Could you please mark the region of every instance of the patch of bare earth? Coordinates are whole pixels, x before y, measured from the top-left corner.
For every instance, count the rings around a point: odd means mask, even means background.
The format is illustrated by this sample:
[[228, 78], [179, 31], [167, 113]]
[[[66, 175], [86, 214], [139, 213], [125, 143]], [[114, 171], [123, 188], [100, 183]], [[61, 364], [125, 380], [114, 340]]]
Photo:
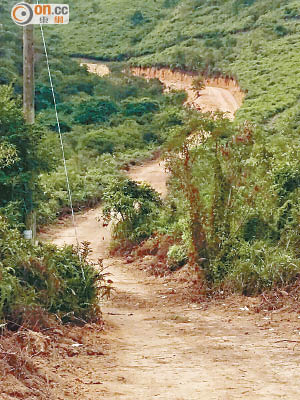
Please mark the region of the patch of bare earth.
[[[90, 324], [83, 327], [74, 326], [70, 327], [60, 325], [53, 320], [50, 328], [38, 329], [34, 331], [23, 326], [17, 333], [5, 332], [0, 341], [0, 400], [27, 399], [50, 400], [77, 399], [84, 392], [86, 385], [96, 385], [100, 385], [99, 375], [84, 369], [85, 364], [94, 358], [98, 359], [109, 352], [102, 334], [103, 324]], [[96, 394], [96, 386], [94, 391]]]
[[203, 79], [204, 87], [200, 90], [195, 90], [193, 86], [195, 77], [196, 78], [200, 76], [195, 72], [179, 71], [181, 70], [174, 71], [167, 68], [160, 68], [150, 67], [146, 68], [140, 67], [133, 67], [131, 70], [132, 74], [138, 76], [148, 79], [157, 79], [162, 83], [163, 83], [167, 91], [172, 90], [185, 90], [188, 96], [186, 104], [202, 112], [213, 112], [220, 111], [227, 114], [229, 118], [233, 119], [236, 112], [241, 106], [245, 95], [235, 80], [229, 77], [209, 78]]
[[[204, 87], [200, 90], [195, 90], [193, 86], [195, 78], [199, 77], [199, 73], [178, 70], [174, 71], [168, 68], [142, 67], [132, 67], [131, 72], [133, 75], [143, 77], [147, 79], [157, 79], [165, 86], [166, 91], [173, 90], [184, 90], [187, 94], [187, 100], [186, 104], [202, 112], [214, 112], [219, 111], [227, 114], [229, 118], [233, 119], [236, 112], [242, 105], [245, 95], [239, 86], [238, 82], [234, 79], [229, 77], [209, 78], [203, 79]], [[110, 71], [108, 66], [102, 62], [82, 59], [80, 64], [86, 66], [89, 72], [102, 76], [108, 75]]]

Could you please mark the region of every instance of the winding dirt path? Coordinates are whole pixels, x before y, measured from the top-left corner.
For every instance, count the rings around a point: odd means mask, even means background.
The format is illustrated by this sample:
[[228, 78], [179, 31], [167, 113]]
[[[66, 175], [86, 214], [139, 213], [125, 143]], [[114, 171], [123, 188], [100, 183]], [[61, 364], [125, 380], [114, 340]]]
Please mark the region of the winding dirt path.
[[[300, 346], [287, 340], [297, 340], [299, 336], [299, 320], [297, 315], [285, 315], [274, 313], [255, 314], [252, 310], [255, 300], [237, 298], [223, 303], [207, 305], [194, 303], [182, 294], [184, 287], [174, 280], [148, 277], [140, 270], [138, 264], [128, 264], [125, 259], [107, 257], [110, 236], [109, 229], [103, 226], [96, 220], [101, 210], [97, 209], [88, 212], [78, 218], [79, 239], [90, 241], [94, 250], [94, 257], [103, 257], [116, 289], [112, 299], [102, 305], [103, 312], [107, 327], [100, 340], [108, 344], [105, 356], [73, 357], [73, 370], [69, 363], [58, 372], [70, 381], [68, 392], [58, 395], [58, 399], [87, 400], [105, 399], [148, 400], [152, 399], [171, 400], [205, 400], [276, 399], [295, 400], [300, 398]], [[134, 179], [146, 181], [164, 195], [166, 191], [166, 175], [161, 164], [155, 160], [143, 166], [136, 167], [128, 174]], [[73, 228], [62, 227], [49, 234], [55, 244], [74, 243]], [[81, 384], [85, 380], [93, 383]]]
[[[125, 259], [107, 257], [110, 238], [109, 227], [103, 227], [97, 220], [101, 209], [91, 210], [77, 218], [79, 239], [91, 242], [95, 258], [102, 257], [114, 283], [116, 290], [111, 300], [102, 305], [106, 328], [103, 334], [94, 338], [94, 342], [104, 341], [107, 349], [104, 356], [74, 357], [72, 366], [68, 363], [57, 372], [69, 381], [68, 389], [57, 396], [58, 400], [134, 399], [143, 400], [159, 399], [164, 400], [273, 400], [278, 399], [295, 400], [300, 398], [300, 321], [298, 315], [265, 311], [259, 315], [254, 312], [256, 299], [234, 297], [218, 303], [194, 303], [187, 294], [187, 282], [177, 279], [155, 278], [147, 276], [138, 263], [130, 263]], [[156, 160], [131, 170], [129, 174], [133, 179], [147, 181], [164, 196], [166, 192], [166, 175], [162, 164]], [[227, 109], [233, 115], [239, 103], [237, 98], [225, 88], [212, 86], [205, 89], [207, 94], [206, 106]], [[58, 245], [75, 243], [73, 227], [62, 226], [49, 232], [48, 237]], [[206, 94], [202, 93], [199, 101], [205, 99]]]

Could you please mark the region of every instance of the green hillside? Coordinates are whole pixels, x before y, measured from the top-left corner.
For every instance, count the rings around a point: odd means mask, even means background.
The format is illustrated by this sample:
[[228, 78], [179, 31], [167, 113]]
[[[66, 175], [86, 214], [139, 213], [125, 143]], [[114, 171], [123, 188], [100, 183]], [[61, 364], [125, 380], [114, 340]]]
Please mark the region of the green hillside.
[[[71, 23], [67, 26], [45, 27], [45, 31], [64, 140], [75, 209], [105, 200], [105, 217], [114, 221], [113, 235], [115, 248], [129, 248], [147, 240], [167, 241], [166, 267], [176, 268], [186, 263], [203, 267], [207, 281], [213, 285], [225, 282], [247, 294], [296, 281], [300, 271], [299, 238], [300, 204], [299, 136], [300, 130], [300, 44], [300, 6], [298, 1], [202, 0], [99, 1], [76, 1], [71, 4]], [[36, 133], [38, 140], [33, 141], [27, 126], [24, 135], [20, 103], [15, 97], [22, 89], [21, 30], [10, 21], [9, 10], [13, 0], [4, 0], [1, 6], [0, 59], [2, 108], [0, 112], [0, 125], [3, 159], [7, 164], [7, 150], [18, 155], [13, 165], [2, 167], [0, 185], [0, 212], [11, 220], [19, 212], [18, 222], [22, 225], [28, 206], [38, 210], [38, 223], [46, 223], [69, 212], [63, 165], [61, 161], [51, 94], [39, 31], [36, 26]], [[179, 92], [164, 93], [161, 84], [124, 73], [126, 64], [193, 70], [207, 76], [235, 76], [247, 95], [234, 124], [219, 115], [213, 117], [182, 107], [186, 94]], [[168, 167], [171, 172], [168, 200], [161, 203], [151, 191], [123, 178], [120, 169], [144, 159], [160, 147], [166, 150]], [[83, 56], [111, 62], [111, 74], [103, 78], [90, 74], [71, 57]], [[14, 104], [15, 115], [11, 120], [6, 117], [5, 104], [10, 101]], [[203, 146], [190, 147], [190, 141], [204, 133]], [[26, 135], [31, 138], [32, 151], [22, 144]], [[36, 156], [34, 169], [30, 167], [33, 151]], [[113, 219], [121, 211], [122, 219]], [[12, 127], [18, 132], [12, 136]], [[180, 153], [187, 157], [184, 163]]]
[[[34, 245], [24, 239], [22, 233], [28, 227], [28, 220], [32, 210], [36, 212], [38, 227], [64, 217], [71, 213], [66, 181], [65, 172], [44, 51], [38, 26], [35, 30], [35, 104], [36, 118], [33, 127], [26, 124], [22, 110], [22, 28], [15, 26], [10, 17], [11, 0], [4, 0], [0, 6], [0, 177], [0, 323], [6, 325], [6, 320], [19, 325], [38, 307], [45, 312], [53, 313], [63, 320], [69, 320], [69, 314], [86, 320], [97, 319], [99, 315], [98, 301], [104, 284], [104, 277], [91, 266], [86, 258], [89, 253], [88, 247], [83, 245], [81, 258], [73, 248], [58, 249], [54, 246]], [[118, 65], [108, 77], [100, 77], [90, 73], [76, 61], [64, 53], [55, 42], [55, 38], [49, 39], [50, 31], [45, 29], [46, 40], [49, 44], [49, 57], [56, 97], [74, 209], [78, 211], [82, 207], [93, 206], [103, 199], [105, 189], [114, 181], [122, 179], [121, 169], [150, 157], [165, 140], [169, 130], [182, 123], [185, 116], [182, 105], [186, 95], [177, 93], [165, 95], [160, 82], [148, 82], [144, 79], [121, 73]]]
[[256, 122], [267, 122], [280, 128], [287, 115], [293, 115], [296, 119], [299, 112], [298, 100], [300, 93], [300, 6], [298, 1], [290, 0], [206, 0], [183, 0], [115, 1], [95, 1], [83, 2], [74, 0], [72, 6], [71, 22], [68, 27], [59, 27], [56, 32], [63, 40], [65, 51], [69, 54], [81, 54], [105, 60], [127, 60], [138, 65], [166, 65], [175, 68], [184, 68], [204, 71], [209, 75], [221, 73], [233, 75], [237, 77], [241, 85], [248, 93], [245, 105], [239, 113], [240, 120], [246, 118]]

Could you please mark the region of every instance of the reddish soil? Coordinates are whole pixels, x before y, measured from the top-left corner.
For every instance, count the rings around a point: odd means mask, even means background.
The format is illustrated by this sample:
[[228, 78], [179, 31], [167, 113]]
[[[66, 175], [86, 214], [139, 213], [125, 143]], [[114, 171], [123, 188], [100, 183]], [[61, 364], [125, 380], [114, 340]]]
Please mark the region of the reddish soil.
[[146, 68], [137, 67], [130, 70], [134, 75], [143, 77], [147, 79], [158, 79], [163, 83], [167, 91], [174, 89], [177, 90], [185, 90], [188, 96], [186, 104], [203, 112], [211, 112], [220, 111], [227, 114], [229, 118], [233, 119], [236, 111], [241, 107], [245, 95], [235, 80], [230, 78], [208, 78], [203, 81], [204, 86], [202, 90], [195, 90], [193, 87], [194, 79], [200, 76], [196, 73], [189, 73], [185, 71], [173, 71], [167, 68], [156, 68], [152, 67]]
[[[204, 88], [201, 90], [195, 90], [193, 87], [194, 79], [200, 76], [196, 73], [191, 73], [184, 71], [173, 71], [167, 68], [159, 68], [151, 67], [147, 68], [135, 67], [130, 69], [133, 75], [143, 77], [147, 79], [158, 79], [163, 83], [167, 91], [172, 90], [186, 90], [188, 97], [186, 104], [203, 112], [213, 112], [220, 111], [228, 115], [229, 118], [233, 119], [236, 112], [241, 106], [244, 100], [245, 94], [234, 79], [221, 77], [217, 78], [208, 78], [204, 79]], [[107, 65], [100, 62], [87, 60], [81, 60], [81, 65], [86, 65], [89, 72], [102, 76], [108, 75], [110, 71]]]

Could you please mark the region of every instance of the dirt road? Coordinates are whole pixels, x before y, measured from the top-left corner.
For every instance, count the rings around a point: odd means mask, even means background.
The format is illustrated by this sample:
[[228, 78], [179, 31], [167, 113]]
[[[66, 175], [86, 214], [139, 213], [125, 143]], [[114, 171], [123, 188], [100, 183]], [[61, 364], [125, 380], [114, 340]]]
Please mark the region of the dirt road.
[[[90, 241], [96, 258], [101, 256], [111, 275], [116, 291], [111, 300], [102, 305], [106, 328], [104, 333], [91, 339], [96, 343], [105, 343], [105, 356], [77, 356], [63, 364], [55, 371], [69, 382], [67, 389], [58, 394], [58, 400], [72, 399], [89, 400], [101, 399], [148, 400], [152, 399], [171, 400], [273, 400], [278, 399], [295, 400], [300, 398], [300, 317], [296, 313], [272, 312], [266, 311], [259, 314], [254, 313], [256, 300], [236, 296], [217, 303], [195, 303], [188, 294], [184, 280], [147, 277], [136, 262], [128, 264], [126, 260], [107, 256], [110, 239], [109, 227], [105, 228], [97, 220], [101, 210], [91, 210], [77, 218], [79, 239]], [[129, 174], [133, 179], [147, 181], [164, 196], [166, 192], [166, 176], [162, 164], [155, 161], [133, 168]], [[238, 98], [225, 88], [206, 87], [207, 99], [204, 92], [198, 99], [208, 107], [216, 107], [216, 97], [219, 109], [229, 108], [232, 117], [239, 104]], [[75, 243], [73, 227], [63, 226], [59, 229], [55, 228], [49, 234], [55, 244]]]
[[[99, 219], [101, 215], [101, 208], [92, 209], [83, 214], [76, 217], [77, 230], [79, 242], [85, 241], [89, 241], [93, 250], [93, 258], [98, 259], [99, 257], [106, 258], [111, 236], [110, 233], [110, 227], [104, 227]], [[155, 161], [150, 161], [145, 165], [132, 168], [128, 174], [134, 180], [147, 182], [154, 188], [164, 197], [167, 192], [167, 175], [165, 172], [163, 162]], [[70, 225], [61, 229], [54, 228], [49, 230], [46, 237], [51, 237], [51, 241], [57, 245], [70, 244], [75, 244], [76, 240], [74, 228], [71, 223]]]
[[[108, 258], [106, 254], [110, 237], [109, 231], [96, 221], [100, 210], [92, 210], [78, 218], [79, 239], [91, 241], [95, 257], [102, 256], [114, 282], [116, 291], [112, 299], [102, 305], [107, 328], [99, 340], [107, 342], [106, 356], [77, 357], [56, 372], [70, 381], [68, 390], [59, 395], [59, 399], [85, 400], [106, 399], [110, 400], [123, 399], [130, 400], [137, 399], [190, 400], [277, 399], [294, 400], [300, 398], [300, 346], [298, 342], [300, 327], [298, 316], [273, 313], [254, 314], [252, 310], [254, 299], [232, 299], [216, 304], [194, 303], [183, 296], [184, 286], [173, 280], [149, 277], [139, 270], [139, 265], [126, 263], [124, 259]], [[156, 162], [152, 162], [147, 165], [135, 168], [130, 174], [134, 179], [145, 180], [162, 193], [166, 193], [166, 176], [161, 165]], [[58, 244], [74, 242], [73, 228], [62, 227], [53, 231], [51, 235], [53, 242]], [[92, 383], [81, 384], [85, 380]]]

